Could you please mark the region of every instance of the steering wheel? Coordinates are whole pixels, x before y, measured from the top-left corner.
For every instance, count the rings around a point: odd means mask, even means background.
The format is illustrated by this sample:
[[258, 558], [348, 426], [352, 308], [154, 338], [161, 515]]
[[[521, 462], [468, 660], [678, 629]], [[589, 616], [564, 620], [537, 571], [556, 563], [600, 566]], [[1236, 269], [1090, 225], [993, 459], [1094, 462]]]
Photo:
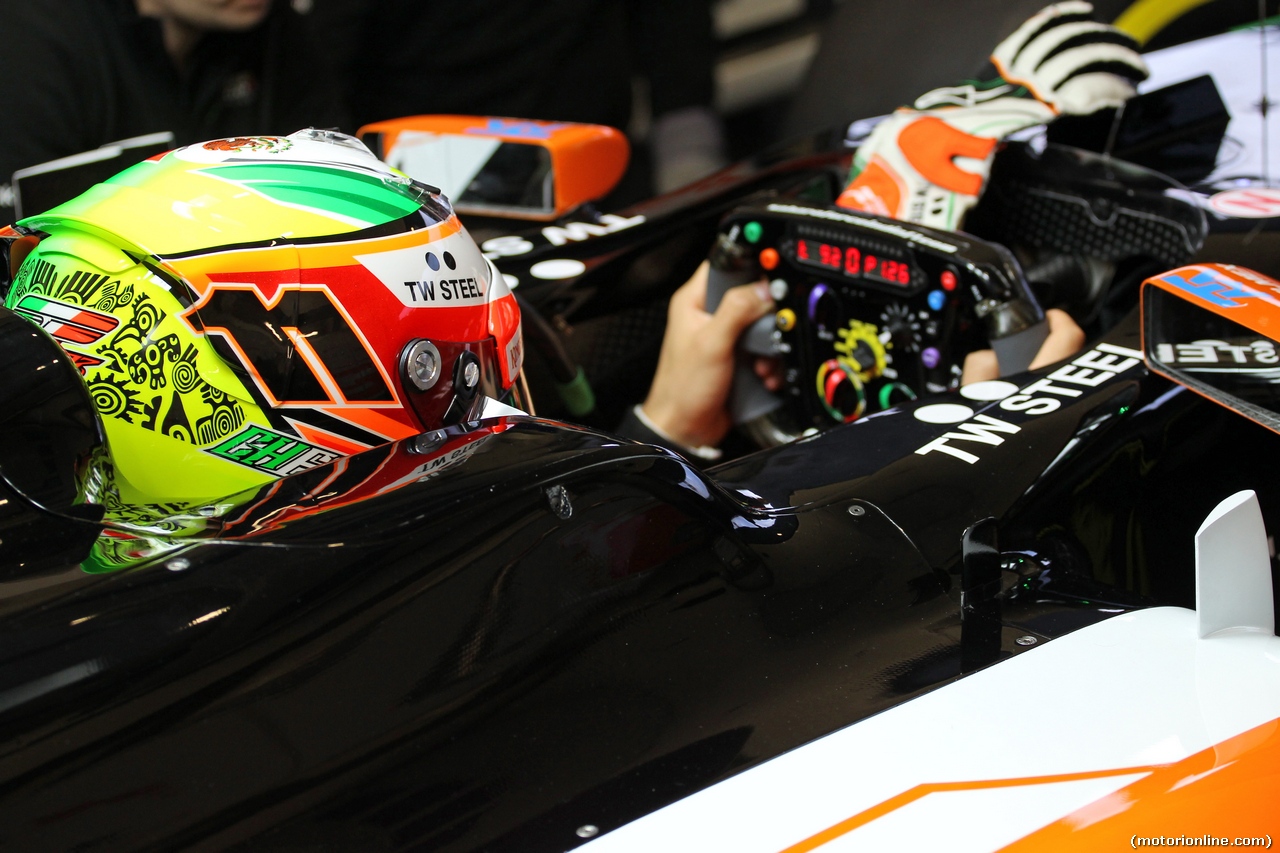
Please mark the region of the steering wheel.
[[1026, 369], [1048, 334], [1044, 314], [1012, 255], [1001, 246], [964, 234], [947, 232], [840, 208], [790, 201], [737, 209], [724, 219], [710, 257], [707, 309], [713, 311], [728, 288], [766, 276], [777, 309], [746, 331], [739, 346], [747, 354], [780, 357], [785, 371], [785, 386], [777, 395], [767, 391], [745, 363], [739, 366], [729, 404], [734, 420], [758, 443], [766, 446], [793, 439], [806, 431], [833, 426], [920, 396], [958, 387], [964, 356], [976, 349], [992, 346], [1004, 373]]

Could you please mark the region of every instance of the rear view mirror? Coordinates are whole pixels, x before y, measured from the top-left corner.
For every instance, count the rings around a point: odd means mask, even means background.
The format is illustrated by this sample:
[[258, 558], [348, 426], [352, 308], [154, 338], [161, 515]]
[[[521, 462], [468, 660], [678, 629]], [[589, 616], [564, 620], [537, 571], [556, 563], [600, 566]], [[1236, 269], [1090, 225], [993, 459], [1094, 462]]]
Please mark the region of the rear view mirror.
[[546, 221], [557, 219], [582, 204], [603, 197], [618, 183], [629, 160], [629, 144], [621, 131], [598, 125], [461, 116], [436, 115], [403, 118], [374, 123], [360, 128], [359, 137], [384, 161], [415, 179], [440, 188], [460, 213]]
[[1145, 280], [1142, 290], [1143, 350], [1151, 369], [1275, 431], [1280, 432], [1280, 303], [1280, 282], [1240, 266], [1205, 264], [1179, 268]]

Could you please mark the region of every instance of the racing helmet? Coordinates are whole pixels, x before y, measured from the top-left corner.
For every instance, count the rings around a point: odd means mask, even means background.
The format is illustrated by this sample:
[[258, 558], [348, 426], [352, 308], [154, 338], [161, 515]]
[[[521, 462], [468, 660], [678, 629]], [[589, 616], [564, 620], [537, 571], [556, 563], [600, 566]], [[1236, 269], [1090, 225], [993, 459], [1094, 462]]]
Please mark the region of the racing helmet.
[[377, 445], [479, 417], [488, 399], [525, 407], [518, 394], [522, 360], [520, 312], [503, 278], [480, 251], [440, 192], [390, 169], [355, 138], [330, 131], [304, 130], [286, 137], [236, 137], [183, 147], [143, 161], [46, 213], [23, 219], [8, 232], [13, 277], [4, 305], [50, 332], [79, 369], [104, 426], [116, 483], [125, 502], [185, 501], [228, 495]]

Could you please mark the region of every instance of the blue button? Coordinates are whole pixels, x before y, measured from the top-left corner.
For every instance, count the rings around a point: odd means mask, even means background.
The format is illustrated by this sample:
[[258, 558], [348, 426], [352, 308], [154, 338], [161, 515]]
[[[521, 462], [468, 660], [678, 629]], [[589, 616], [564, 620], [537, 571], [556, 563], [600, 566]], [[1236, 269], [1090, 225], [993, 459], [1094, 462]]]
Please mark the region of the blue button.
[[946, 303], [946, 294], [940, 290], [934, 290], [929, 293], [927, 298], [928, 304], [933, 310], [938, 311], [942, 310]]

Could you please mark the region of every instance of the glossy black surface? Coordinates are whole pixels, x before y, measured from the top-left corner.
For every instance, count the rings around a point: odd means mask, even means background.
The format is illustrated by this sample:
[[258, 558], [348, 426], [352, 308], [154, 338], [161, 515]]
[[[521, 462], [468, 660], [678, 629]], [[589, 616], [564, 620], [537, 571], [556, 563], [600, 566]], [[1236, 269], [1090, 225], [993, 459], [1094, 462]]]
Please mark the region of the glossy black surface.
[[[401, 844], [477, 846], [523, 826], [565, 798], [586, 798], [678, 750], [700, 757], [678, 762], [669, 778], [644, 782], [649, 805], [684, 793], [768, 753], [773, 738], [806, 739], [845, 722], [849, 704], [885, 707], [954, 674], [928, 662], [947, 651], [946, 635], [919, 631], [920, 622], [948, 622], [952, 609], [936, 578], [888, 522], [873, 511], [855, 522], [842, 505], [778, 517], [729, 499], [679, 461], [644, 446], [611, 447], [595, 435], [532, 423], [492, 437], [493, 446], [433, 480], [400, 489], [376, 508], [377, 536], [358, 541], [371, 527], [372, 501], [339, 507], [272, 532], [271, 541], [307, 541], [307, 527], [323, 523], [330, 542], [282, 560], [279, 550], [246, 544], [210, 544], [183, 552], [191, 567], [179, 572], [160, 566], [90, 578], [74, 568], [4, 602], [4, 800], [7, 840], [111, 847], [192, 842], [207, 835], [218, 845], [254, 834], [268, 812], [287, 825], [271, 837], [295, 839], [330, 821]], [[784, 702], [763, 743], [751, 735], [760, 723], [746, 708], [807, 684], [808, 702]], [[566, 487], [574, 509], [569, 521], [557, 517], [543, 489], [548, 482]], [[887, 636], [896, 648], [878, 667], [841, 669], [847, 653], [881, 658]], [[636, 816], [625, 797], [590, 818], [600, 825]], [[386, 815], [401, 801], [419, 812], [406, 829]], [[444, 791], [456, 799], [441, 826], [430, 819]], [[533, 459], [539, 475], [524, 481], [518, 462]], [[823, 541], [837, 531], [842, 542], [833, 552]], [[916, 606], [920, 616], [902, 621], [905, 606]], [[532, 850], [525, 835], [511, 844]]]
[[63, 350], [41, 330], [13, 312], [0, 306], [0, 362], [5, 368], [0, 374], [0, 433], [6, 439], [0, 443], [0, 476], [42, 506], [65, 509], [78, 501], [81, 475], [88, 457], [104, 443], [103, 434], [86, 387]]
[[[1025, 390], [1043, 379], [1081, 393], [1029, 392], [990, 405], [949, 397], [987, 420], [982, 434], [917, 418], [927, 399], [702, 473], [669, 452], [550, 420], [514, 419], [463, 425], [361, 454], [224, 501], [231, 508], [179, 520], [114, 512], [84, 502], [76, 478], [101, 441], [68, 362], [0, 315], [0, 352], [31, 367], [0, 373], [0, 847], [83, 851], [133, 849], [561, 851], [583, 844], [574, 829], [589, 823], [607, 831], [698, 789], [1023, 650], [1014, 638], [1051, 639], [1129, 608], [1193, 602], [1191, 533], [1216, 502], [1242, 488], [1257, 489], [1269, 527], [1279, 530], [1275, 435], [1166, 381], [1121, 354], [1138, 348], [1136, 318], [1120, 325], [1084, 356], [1117, 368], [1096, 386], [1049, 378], [1061, 365], [1014, 379]], [[567, 322], [582, 340], [595, 321], [658, 305], [705, 254], [722, 213], [752, 194], [829, 192], [841, 151], [809, 143], [625, 213], [645, 220], [597, 239], [556, 244], [541, 231], [525, 254], [498, 262], [526, 285], [536, 260], [582, 259], [584, 276], [523, 289], [557, 328]], [[618, 370], [648, 383], [644, 367], [622, 346]], [[605, 387], [608, 401], [639, 399], [622, 381]]]
[[[717, 479], [724, 483], [752, 482], [752, 489], [777, 505], [800, 507], [836, 494], [855, 494], [878, 505], [898, 523], [929, 564], [957, 574], [960, 561], [960, 531], [988, 516], [1000, 520], [1000, 549], [1041, 566], [1032, 585], [1045, 594], [1120, 605], [1163, 603], [1194, 606], [1191, 535], [1218, 501], [1243, 488], [1256, 489], [1269, 527], [1280, 527], [1280, 494], [1269, 478], [1258, 474], [1275, 464], [1280, 447], [1271, 432], [1152, 374], [1138, 363], [1077, 398], [1059, 397], [1061, 407], [1041, 416], [970, 403], [974, 410], [1017, 427], [1018, 432], [992, 433], [998, 444], [951, 442], [980, 457], [973, 465], [941, 452], [917, 452], [950, 428], [923, 423], [910, 416], [916, 403], [717, 469]], [[1136, 352], [1139, 340], [1135, 314], [1102, 341]], [[1025, 386], [1051, 370], [1010, 379]], [[807, 483], [802, 490], [786, 484]]]
[[[916, 404], [703, 474], [665, 451], [561, 424], [517, 419], [452, 429], [433, 443], [403, 443], [352, 458], [344, 468], [308, 472], [243, 499], [240, 508], [146, 565], [110, 574], [86, 575], [68, 531], [98, 531], [86, 522], [50, 516], [8, 495], [6, 526], [59, 526], [58, 566], [0, 584], [1, 841], [16, 848], [93, 849], [247, 845], [246, 849], [561, 850], [582, 843], [573, 830], [588, 822], [607, 830], [728, 775], [1018, 651], [1012, 637], [1030, 633], [1045, 640], [1132, 606], [1190, 602], [1191, 521], [1239, 486], [1258, 487], [1270, 518], [1278, 496], [1235, 466], [1215, 464], [1216, 447], [1251, 453], [1264, 471], [1280, 448], [1256, 426], [1196, 398], [1138, 366], [1045, 415], [985, 410], [1021, 429], [996, 446], [978, 442], [979, 463], [917, 449], [957, 427], [915, 419]], [[987, 556], [961, 619], [962, 534], [987, 516]], [[0, 553], [9, 565], [52, 544], [5, 538]], [[1001, 593], [991, 598], [993, 559], [999, 559]], [[1119, 347], [1134, 342], [1123, 328], [1111, 340]]]

